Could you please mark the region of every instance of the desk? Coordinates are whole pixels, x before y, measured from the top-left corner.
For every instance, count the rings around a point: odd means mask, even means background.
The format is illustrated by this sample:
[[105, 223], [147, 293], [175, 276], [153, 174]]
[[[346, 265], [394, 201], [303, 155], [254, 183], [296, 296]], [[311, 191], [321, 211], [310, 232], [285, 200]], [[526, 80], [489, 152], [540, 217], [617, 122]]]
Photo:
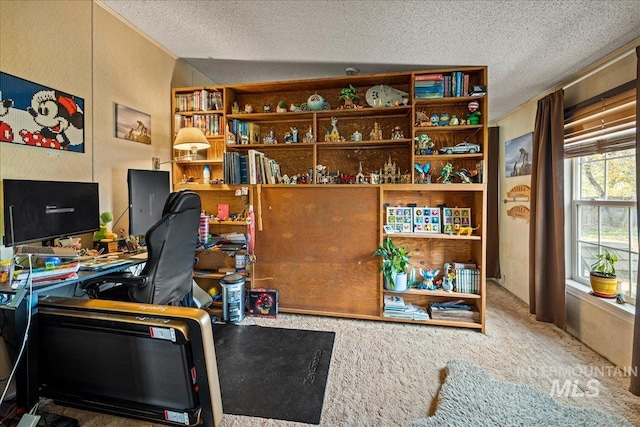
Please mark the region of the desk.
[[[135, 258], [120, 256], [132, 261], [128, 264], [122, 264], [96, 271], [79, 270], [76, 277], [61, 282], [33, 287], [30, 294], [28, 286], [26, 289], [26, 296], [20, 304], [10, 310], [0, 304], [0, 314], [6, 324], [6, 329], [14, 329], [9, 333], [3, 333], [3, 337], [14, 350], [10, 356], [14, 360], [23, 341], [27, 329], [29, 318], [29, 308], [31, 316], [31, 322], [27, 344], [23, 355], [18, 366], [14, 379], [16, 387], [16, 403], [19, 408], [28, 411], [38, 399], [39, 378], [38, 371], [38, 340], [37, 303], [39, 298], [49, 296], [75, 296], [75, 286], [79, 283], [111, 273], [124, 270], [145, 263], [146, 259]], [[11, 288], [9, 281], [0, 284], [0, 293], [6, 293], [15, 294], [17, 290]]]

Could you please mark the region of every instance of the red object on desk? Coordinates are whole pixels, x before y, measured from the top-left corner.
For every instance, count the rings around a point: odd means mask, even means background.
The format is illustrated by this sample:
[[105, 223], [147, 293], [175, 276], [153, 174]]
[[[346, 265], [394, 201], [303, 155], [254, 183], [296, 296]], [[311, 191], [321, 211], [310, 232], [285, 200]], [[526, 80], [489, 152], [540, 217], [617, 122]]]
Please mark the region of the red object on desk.
[[229, 204], [218, 204], [218, 206], [217, 217], [221, 220], [227, 220], [229, 217], [230, 212], [230, 208]]

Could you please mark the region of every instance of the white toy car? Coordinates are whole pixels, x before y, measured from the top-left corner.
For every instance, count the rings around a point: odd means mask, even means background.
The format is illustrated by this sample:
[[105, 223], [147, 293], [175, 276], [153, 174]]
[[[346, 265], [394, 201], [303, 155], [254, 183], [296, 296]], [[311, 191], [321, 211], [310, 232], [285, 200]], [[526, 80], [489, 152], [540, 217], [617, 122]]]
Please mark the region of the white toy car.
[[443, 147], [439, 149], [439, 153], [444, 154], [451, 154], [480, 153], [480, 145], [466, 141], [464, 141], [459, 143], [452, 147]]

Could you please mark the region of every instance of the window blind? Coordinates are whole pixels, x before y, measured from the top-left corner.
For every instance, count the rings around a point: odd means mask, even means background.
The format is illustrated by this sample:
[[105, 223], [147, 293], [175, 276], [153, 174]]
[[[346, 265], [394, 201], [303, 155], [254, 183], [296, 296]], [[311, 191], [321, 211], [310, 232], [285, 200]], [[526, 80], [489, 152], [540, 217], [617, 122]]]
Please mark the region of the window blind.
[[635, 81], [632, 81], [611, 90], [575, 106], [565, 110], [564, 131], [564, 144], [565, 158], [569, 158], [635, 148], [636, 122], [636, 96]]

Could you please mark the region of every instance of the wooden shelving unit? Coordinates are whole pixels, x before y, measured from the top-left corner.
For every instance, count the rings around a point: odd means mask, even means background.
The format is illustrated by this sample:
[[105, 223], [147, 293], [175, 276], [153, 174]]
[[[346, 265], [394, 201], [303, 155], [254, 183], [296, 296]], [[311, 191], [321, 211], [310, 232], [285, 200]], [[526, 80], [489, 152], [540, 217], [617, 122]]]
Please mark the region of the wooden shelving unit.
[[[192, 117], [198, 113], [219, 114], [225, 133], [209, 137], [213, 147], [203, 157], [187, 162], [179, 161], [174, 164], [174, 188], [191, 188], [201, 194], [205, 210], [214, 211], [218, 203], [230, 203], [238, 187], [249, 187], [250, 197], [239, 198], [236, 210], [253, 205], [256, 215], [256, 263], [249, 286], [275, 288], [280, 291], [280, 311], [287, 312], [470, 328], [485, 331], [486, 284], [483, 269], [486, 257], [486, 190], [481, 169], [487, 165], [487, 95], [417, 99], [414, 90], [414, 78], [427, 74], [448, 74], [460, 71], [468, 76], [469, 85], [487, 85], [487, 68], [479, 66], [306, 80], [283, 81], [196, 88], [175, 88], [172, 97], [198, 90], [217, 90], [223, 97], [224, 110], [175, 112], [185, 117]], [[412, 289], [402, 295], [406, 301], [424, 307], [435, 301], [453, 301], [461, 299], [477, 308], [480, 314], [479, 322], [394, 319], [383, 316], [383, 296], [392, 292], [385, 289], [378, 269], [380, 260], [371, 255], [386, 236], [410, 249], [411, 268], [430, 267], [441, 269], [445, 262], [472, 261], [478, 266], [480, 281], [478, 294]], [[385, 233], [385, 206], [434, 206], [444, 205], [471, 208], [474, 231], [471, 235], [435, 233]], [[249, 150], [258, 150], [279, 163], [282, 175], [312, 174], [312, 184], [301, 185], [267, 184], [214, 185], [202, 183], [202, 168], [206, 163], [212, 170], [212, 177], [222, 176], [224, 151], [235, 151], [244, 156]], [[391, 163], [402, 178], [393, 183], [343, 185], [335, 184], [317, 184], [316, 167], [322, 165], [335, 174], [357, 175], [361, 167], [368, 182], [377, 173], [381, 179]], [[471, 101], [479, 103], [481, 123], [452, 126], [426, 126], [418, 119], [444, 113], [461, 118], [465, 117]], [[407, 103], [369, 106], [366, 100], [370, 89], [380, 84], [407, 94]], [[457, 178], [450, 184], [439, 183], [437, 174], [449, 162], [456, 168], [480, 172], [470, 185]], [[328, 109], [275, 112], [277, 103], [283, 99], [287, 105], [303, 105], [316, 93], [329, 105]], [[455, 145], [463, 140], [480, 145], [481, 153], [439, 154], [438, 149]], [[359, 97], [359, 108], [343, 108], [339, 97], [340, 89], [353, 84]], [[252, 123], [253, 143], [245, 144], [231, 131], [239, 122]], [[432, 184], [420, 184], [420, 175], [413, 164], [431, 164]], [[433, 143], [432, 154], [418, 153], [416, 138], [427, 134]], [[344, 140], [328, 142], [332, 118], [337, 119], [337, 127]], [[284, 143], [284, 137], [294, 126], [298, 132], [298, 143]], [[263, 144], [264, 138], [271, 132], [278, 138], [278, 144]], [[211, 227], [239, 227], [238, 223], [221, 221]], [[382, 138], [369, 138], [374, 126], [382, 131]], [[302, 142], [307, 131], [313, 135], [313, 142]], [[361, 133], [362, 141], [350, 140], [355, 133]], [[246, 104], [252, 106], [253, 113], [243, 113]], [[393, 131], [399, 131], [400, 137], [392, 138]], [[185, 183], [183, 177], [191, 178], [193, 182]], [[217, 280], [213, 275], [201, 280]], [[267, 104], [272, 112], [262, 111]]]

